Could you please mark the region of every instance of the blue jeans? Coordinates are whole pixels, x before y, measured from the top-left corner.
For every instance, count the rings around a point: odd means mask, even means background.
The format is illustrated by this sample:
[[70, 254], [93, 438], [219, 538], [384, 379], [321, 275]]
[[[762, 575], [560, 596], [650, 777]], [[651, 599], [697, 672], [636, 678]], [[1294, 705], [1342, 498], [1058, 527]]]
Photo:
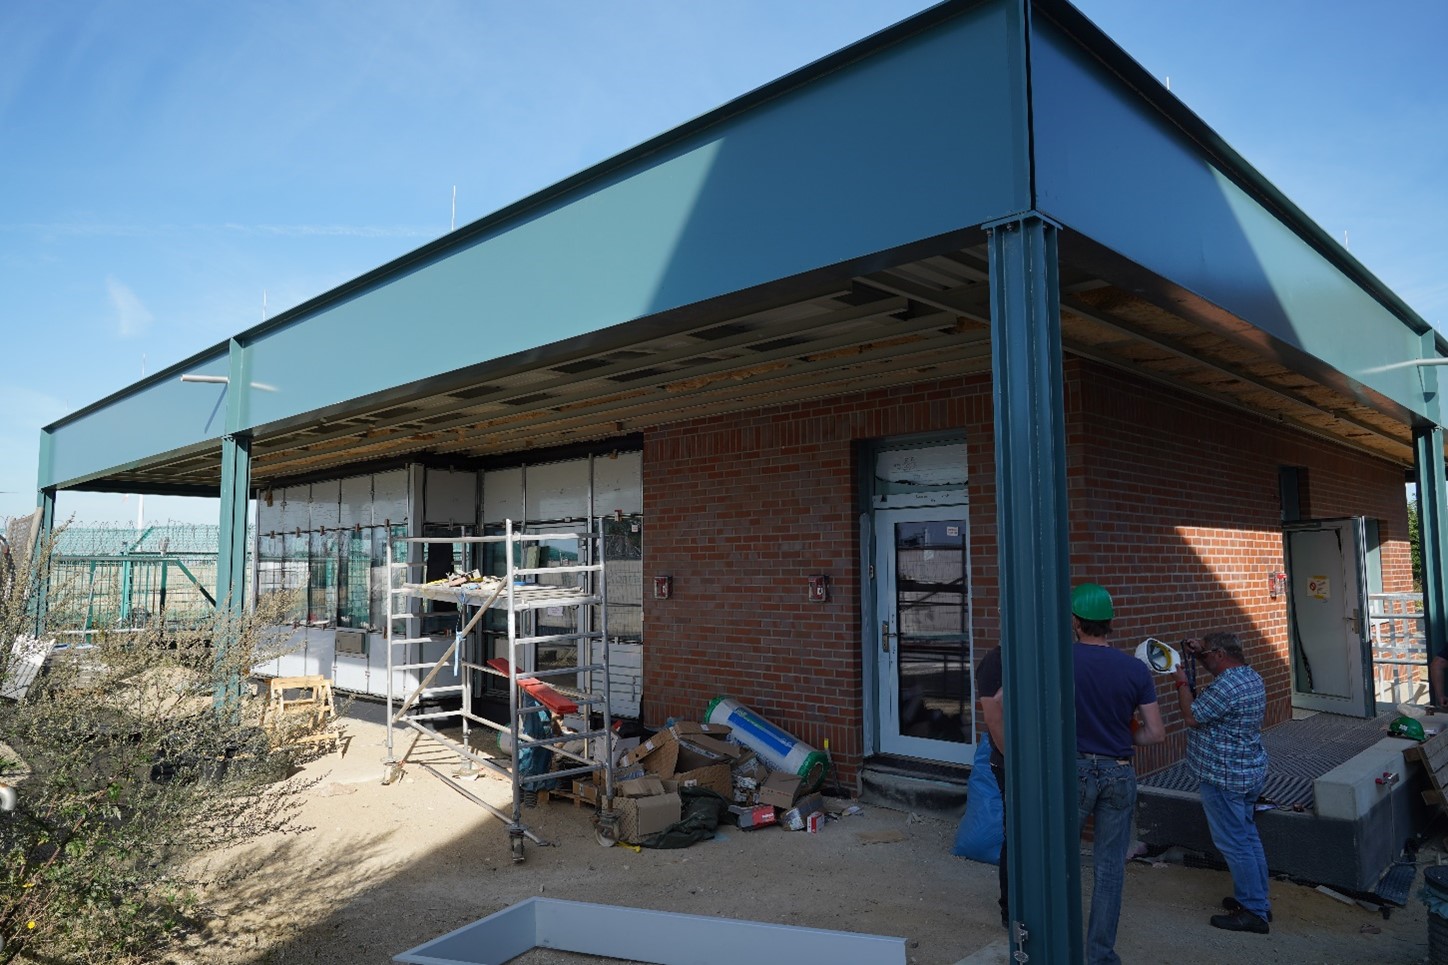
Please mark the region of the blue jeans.
[[1234, 897], [1246, 910], [1265, 919], [1270, 909], [1268, 897], [1268, 869], [1265, 855], [1255, 823], [1255, 803], [1261, 791], [1261, 782], [1247, 791], [1226, 790], [1210, 783], [1201, 783], [1199, 789], [1213, 844], [1221, 852], [1233, 879]]
[[1121, 764], [1109, 758], [1081, 758], [1077, 762], [1079, 819], [1083, 826], [1088, 816], [1094, 816], [1093, 875], [1093, 893], [1087, 931], [1086, 960], [1093, 965], [1119, 965], [1121, 960], [1114, 950], [1125, 876], [1125, 865], [1137, 795], [1136, 775], [1130, 763]]

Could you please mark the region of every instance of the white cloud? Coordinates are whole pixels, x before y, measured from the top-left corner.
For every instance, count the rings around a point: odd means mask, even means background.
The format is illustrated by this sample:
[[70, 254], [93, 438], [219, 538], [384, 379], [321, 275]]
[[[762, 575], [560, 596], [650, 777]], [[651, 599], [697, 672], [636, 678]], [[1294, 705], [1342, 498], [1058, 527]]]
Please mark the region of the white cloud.
[[112, 276], [108, 276], [106, 283], [110, 299], [116, 315], [118, 334], [123, 338], [132, 338], [144, 335], [154, 321], [152, 314], [129, 288]]

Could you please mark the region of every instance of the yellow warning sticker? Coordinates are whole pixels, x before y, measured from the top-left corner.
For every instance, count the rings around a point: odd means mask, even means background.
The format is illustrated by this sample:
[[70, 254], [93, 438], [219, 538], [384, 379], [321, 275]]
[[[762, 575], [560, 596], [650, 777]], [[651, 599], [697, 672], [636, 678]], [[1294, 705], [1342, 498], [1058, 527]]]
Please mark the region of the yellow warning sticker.
[[1317, 575], [1309, 578], [1307, 582], [1307, 589], [1309, 596], [1315, 599], [1324, 601], [1330, 598], [1330, 584], [1329, 577], [1324, 575]]

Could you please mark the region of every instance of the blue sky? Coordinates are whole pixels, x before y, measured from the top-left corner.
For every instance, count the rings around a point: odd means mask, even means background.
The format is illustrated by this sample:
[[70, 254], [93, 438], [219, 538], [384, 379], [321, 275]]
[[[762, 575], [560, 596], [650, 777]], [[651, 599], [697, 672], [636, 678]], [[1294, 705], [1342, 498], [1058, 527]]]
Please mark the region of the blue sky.
[[[0, 3], [0, 358], [0, 519], [33, 508], [39, 427], [262, 320], [319, 293], [447, 232], [455, 186], [457, 224], [462, 225], [930, 5], [922, 0], [624, 0], [611, 4], [556, 0], [395, 3], [376, 0], [266, 0], [229, 4], [173, 0], [70, 0], [64, 3]], [[1369, 7], [1340, 0], [1219, 0], [1211, 4], [1137, 0], [1079, 0], [1081, 9], [1324, 227], [1431, 323], [1448, 325], [1448, 261], [1439, 226], [1448, 221], [1448, 81], [1439, 47], [1448, 30], [1448, 5], [1438, 0], [1395, 0]], [[57, 511], [87, 522], [135, 520], [135, 498], [61, 492]], [[151, 498], [145, 503], [147, 520], [216, 521], [206, 501]]]

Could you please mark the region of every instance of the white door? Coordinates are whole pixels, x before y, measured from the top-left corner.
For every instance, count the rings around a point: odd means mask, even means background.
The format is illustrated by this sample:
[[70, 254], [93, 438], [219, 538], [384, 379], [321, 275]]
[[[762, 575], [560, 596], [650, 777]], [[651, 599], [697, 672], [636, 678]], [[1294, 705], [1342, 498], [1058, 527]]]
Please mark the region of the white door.
[[875, 513], [876, 557], [878, 695], [880, 748], [883, 752], [943, 762], [968, 763], [974, 745], [972, 671], [968, 581], [968, 542], [964, 507], [879, 510]]
[[1288, 608], [1294, 707], [1364, 717], [1376, 715], [1374, 688], [1370, 685], [1371, 665], [1370, 633], [1367, 617], [1366, 540], [1363, 518], [1306, 521], [1284, 527], [1286, 572], [1288, 580]]

